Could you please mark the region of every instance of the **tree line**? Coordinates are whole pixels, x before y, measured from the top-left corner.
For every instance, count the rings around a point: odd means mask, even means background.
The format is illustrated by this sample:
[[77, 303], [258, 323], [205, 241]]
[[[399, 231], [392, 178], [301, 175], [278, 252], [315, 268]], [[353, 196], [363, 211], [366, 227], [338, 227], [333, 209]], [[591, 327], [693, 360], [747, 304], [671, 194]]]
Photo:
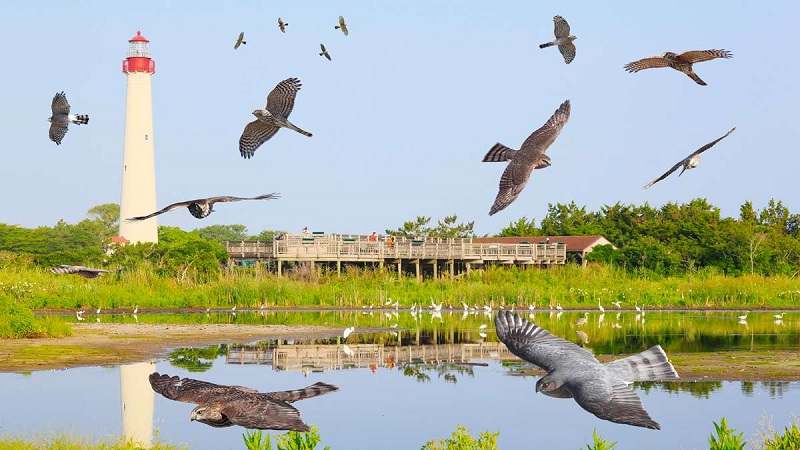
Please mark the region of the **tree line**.
[[[575, 204], [549, 204], [547, 213], [537, 226], [535, 220], [524, 217], [510, 223], [494, 236], [525, 236], [604, 235], [614, 246], [598, 246], [588, 256], [588, 260], [623, 267], [630, 271], [650, 272], [662, 275], [672, 275], [690, 272], [703, 268], [713, 268], [727, 274], [796, 275], [800, 269], [800, 214], [793, 214], [778, 200], [771, 199], [763, 209], [757, 210], [750, 200], [741, 205], [739, 217], [721, 217], [720, 209], [700, 197], [687, 203], [668, 203], [659, 207], [618, 203], [604, 206], [598, 211], [590, 211]], [[271, 240], [279, 230], [266, 230], [251, 235], [244, 225], [214, 225], [187, 232], [175, 227], [159, 227], [159, 243], [125, 246], [109, 253], [110, 237], [118, 234], [119, 208], [115, 203], [94, 206], [87, 213], [87, 218], [75, 224], [59, 221], [55, 226], [31, 228], [0, 224], [0, 251], [30, 255], [36, 264], [46, 266], [61, 264], [98, 264], [128, 266], [142, 260], [157, 260], [159, 271], [168, 276], [184, 276], [190, 271], [192, 275], [214, 276], [226, 260], [225, 241], [252, 240]], [[454, 213], [431, 225], [431, 217], [421, 216], [394, 229], [385, 230], [386, 234], [411, 238], [438, 237], [475, 237], [474, 222], [461, 222]]]

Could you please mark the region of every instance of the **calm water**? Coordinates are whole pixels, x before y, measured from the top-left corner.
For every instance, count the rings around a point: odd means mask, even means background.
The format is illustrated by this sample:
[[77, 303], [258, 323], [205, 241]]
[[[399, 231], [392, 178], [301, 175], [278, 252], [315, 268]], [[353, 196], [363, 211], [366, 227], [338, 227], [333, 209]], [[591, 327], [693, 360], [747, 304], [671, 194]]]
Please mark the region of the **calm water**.
[[[240, 384], [264, 391], [300, 388], [321, 380], [341, 387], [338, 392], [296, 403], [305, 422], [318, 427], [324, 444], [336, 449], [415, 449], [431, 439], [446, 437], [461, 423], [473, 431], [500, 431], [500, 449], [546, 448], [581, 448], [591, 441], [593, 429], [622, 448], [705, 448], [714, 422], [723, 416], [749, 439], [754, 439], [765, 416], [780, 430], [800, 411], [800, 382], [747, 383], [734, 382], [655, 384], [635, 387], [650, 415], [662, 425], [661, 432], [602, 421], [581, 409], [573, 400], [551, 398], [534, 393], [535, 376], [518, 375], [526, 367], [498, 346], [490, 316], [442, 312], [441, 318], [428, 312], [414, 319], [408, 312], [366, 312], [274, 313], [204, 314], [179, 318], [186, 322], [299, 323], [390, 327], [397, 323], [399, 332], [349, 336], [346, 349], [338, 338], [309, 341], [282, 339], [247, 346], [232, 343], [195, 349], [176, 349], [164, 360], [128, 367], [99, 367], [20, 374], [0, 374], [0, 432], [26, 435], [59, 431], [112, 439], [123, 434], [123, 421], [142, 414], [137, 403], [153, 395], [145, 377], [151, 370], [224, 384]], [[767, 313], [750, 313], [745, 324], [738, 321], [739, 312], [715, 312], [647, 313], [643, 319], [630, 312], [607, 312], [601, 321], [599, 312], [591, 312], [584, 325], [575, 325], [583, 313], [536, 313], [534, 321], [558, 335], [576, 341], [583, 340], [596, 353], [623, 353], [660, 343], [668, 352], [800, 348], [800, 312], [787, 313], [779, 324]], [[217, 429], [188, 420], [191, 404], [171, 401], [155, 394], [152, 419], [144, 406], [144, 424], [151, 424], [162, 441], [198, 448], [243, 448], [241, 427]], [[135, 398], [127, 398], [123, 414], [120, 381], [124, 378]], [[163, 322], [166, 316], [138, 315], [139, 322]], [[101, 321], [134, 321], [130, 316], [101, 316]], [[487, 363], [486, 367], [454, 364], [465, 361]], [[135, 427], [125, 422], [126, 433]]]

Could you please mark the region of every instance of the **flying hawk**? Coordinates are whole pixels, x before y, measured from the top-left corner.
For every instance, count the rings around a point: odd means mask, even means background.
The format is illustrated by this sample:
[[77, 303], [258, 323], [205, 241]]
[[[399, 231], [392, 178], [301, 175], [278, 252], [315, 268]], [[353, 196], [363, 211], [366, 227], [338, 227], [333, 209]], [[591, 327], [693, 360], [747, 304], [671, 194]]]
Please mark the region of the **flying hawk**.
[[63, 264], [58, 267], [51, 268], [51, 272], [55, 274], [74, 274], [89, 279], [96, 278], [103, 275], [105, 273], [111, 273], [111, 271], [76, 265], [69, 265]]
[[341, 29], [341, 30], [345, 36], [348, 36], [349, 32], [344, 18], [340, 15], [338, 19], [338, 25], [333, 28], [337, 29]]
[[624, 66], [624, 69], [631, 73], [650, 68], [670, 67], [685, 74], [698, 84], [704, 86], [708, 84], [694, 73], [692, 66], [695, 63], [707, 61], [718, 58], [732, 58], [732, 53], [726, 50], [714, 50], [687, 51], [681, 54], [677, 54], [672, 52], [666, 52], [661, 56], [650, 57], [629, 63]]
[[675, 171], [680, 167], [682, 167], [679, 177], [686, 169], [692, 169], [698, 166], [700, 161], [700, 154], [709, 149], [736, 130], [735, 126], [723, 136], [703, 146], [676, 164], [666, 172], [643, 187], [647, 189], [656, 183], [664, 179]]
[[556, 139], [569, 118], [571, 108], [570, 101], [566, 99], [543, 126], [532, 133], [523, 143], [520, 150], [511, 149], [498, 142], [491, 148], [483, 158], [483, 162], [499, 162], [510, 161], [500, 179], [499, 191], [494, 203], [489, 212], [490, 216], [506, 208], [518, 197], [528, 182], [533, 169], [545, 168], [551, 165], [551, 159], [544, 154], [548, 148]]
[[278, 25], [281, 32], [285, 33], [285, 27], [289, 25], [289, 24], [285, 22], [279, 17], [278, 20]]
[[563, 57], [566, 64], [568, 64], [572, 62], [576, 54], [576, 48], [572, 41], [577, 40], [576, 36], [570, 34], [570, 26], [564, 18], [558, 15], [553, 17], [554, 25], [554, 32], [556, 39], [553, 41], [539, 45], [540, 49], [546, 48], [550, 46], [557, 45], [559, 50]]
[[497, 335], [513, 354], [549, 372], [537, 381], [535, 391], [556, 398], [573, 398], [582, 408], [603, 420], [660, 430], [660, 425], [651, 418], [644, 408], [639, 396], [627, 386], [634, 381], [671, 381], [679, 379], [678, 374], [659, 345], [632, 356], [602, 364], [588, 351], [573, 343], [556, 336], [509, 311], [500, 311], [495, 320]]
[[168, 399], [197, 404], [190, 414], [190, 419], [215, 427], [225, 427], [237, 425], [250, 429], [288, 430], [306, 432], [311, 428], [301, 420], [299, 411], [290, 404], [296, 401], [321, 395], [338, 390], [337, 386], [319, 382], [302, 389], [276, 392], [261, 393], [254, 389], [238, 386], [225, 386], [188, 378], [181, 378], [155, 372], [148, 376], [152, 389]]
[[49, 130], [49, 138], [58, 145], [60, 145], [68, 130], [68, 126], [71, 122], [77, 125], [84, 124], [88, 124], [89, 120], [89, 115], [74, 115], [70, 114], [70, 106], [63, 91], [56, 94], [53, 99], [51, 105], [52, 116], [48, 120], [51, 124]]
[[139, 216], [127, 219], [129, 221], [142, 221], [180, 207], [187, 207], [191, 215], [199, 219], [205, 218], [213, 212], [213, 204], [220, 202], [230, 202], [250, 200], [275, 199], [279, 197], [279, 193], [272, 193], [253, 197], [245, 197], [223, 196], [214, 197], [185, 201], [172, 204], [156, 212], [143, 216]]
[[240, 33], [235, 44], [234, 45], [234, 49], [238, 49], [240, 45], [245, 44], [247, 44], [247, 42], [243, 40], [244, 38], [244, 32], [240, 32]]
[[331, 57], [326, 48], [324, 45], [325, 44], [320, 44], [321, 51], [319, 54], [319, 56], [323, 56], [330, 61], [331, 61]]

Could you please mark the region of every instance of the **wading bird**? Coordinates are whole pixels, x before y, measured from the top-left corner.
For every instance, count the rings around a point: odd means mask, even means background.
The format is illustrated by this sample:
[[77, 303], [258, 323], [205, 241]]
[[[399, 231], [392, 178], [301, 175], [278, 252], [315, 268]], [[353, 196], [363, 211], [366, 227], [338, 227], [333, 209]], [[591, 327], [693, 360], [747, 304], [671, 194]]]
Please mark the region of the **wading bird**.
[[544, 125], [532, 133], [523, 143], [519, 150], [512, 149], [498, 142], [487, 152], [482, 162], [499, 162], [510, 161], [500, 178], [499, 191], [489, 213], [490, 216], [506, 208], [518, 197], [527, 184], [533, 170], [545, 168], [551, 165], [551, 160], [545, 153], [558, 136], [570, 117], [570, 101], [566, 99]]
[[676, 164], [666, 172], [659, 177], [644, 186], [644, 190], [652, 186], [656, 183], [664, 179], [675, 171], [680, 167], [682, 167], [679, 177], [685, 170], [692, 169], [698, 166], [700, 162], [700, 154], [704, 152], [735, 131], [736, 128], [734, 127], [721, 137], [703, 146]]
[[148, 376], [152, 389], [168, 399], [197, 404], [190, 414], [190, 419], [215, 427], [225, 427], [237, 425], [250, 429], [260, 429], [310, 431], [310, 427], [301, 420], [299, 411], [291, 403], [338, 390], [337, 386], [319, 382], [302, 389], [285, 391], [261, 393], [254, 389], [238, 386], [226, 386], [188, 378], [181, 378], [155, 372]]
[[649, 416], [637, 394], [627, 386], [634, 381], [672, 381], [680, 378], [662, 348], [658, 345], [638, 354], [602, 364], [588, 351], [571, 342], [555, 336], [515, 314], [501, 311], [495, 319], [497, 335], [513, 354], [545, 370], [547, 374], [536, 382], [536, 391], [555, 398], [573, 398], [584, 409], [601, 419], [619, 423], [660, 430], [660, 425]]
[[220, 202], [231, 202], [249, 200], [253, 200], [274, 199], [280, 196], [276, 193], [271, 193], [253, 197], [244, 197], [222, 196], [185, 201], [172, 204], [156, 212], [143, 216], [139, 216], [127, 219], [129, 221], [142, 221], [180, 207], [187, 207], [192, 216], [199, 219], [205, 218], [213, 212], [213, 204]]
[[704, 86], [708, 84], [693, 72], [692, 64], [707, 61], [718, 58], [732, 58], [732, 53], [726, 50], [714, 50], [687, 51], [681, 54], [677, 54], [672, 52], [666, 52], [661, 56], [648, 57], [637, 61], [631, 62], [625, 65], [624, 69], [631, 73], [637, 72], [641, 70], [653, 68], [670, 67], [687, 75], [698, 84]]

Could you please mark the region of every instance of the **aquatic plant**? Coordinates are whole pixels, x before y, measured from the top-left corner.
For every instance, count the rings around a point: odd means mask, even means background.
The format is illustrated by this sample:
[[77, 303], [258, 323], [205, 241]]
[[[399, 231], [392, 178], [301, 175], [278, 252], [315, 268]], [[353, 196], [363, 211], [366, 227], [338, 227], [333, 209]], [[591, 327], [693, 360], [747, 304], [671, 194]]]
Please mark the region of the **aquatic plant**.
[[[312, 426], [310, 432], [304, 432], [290, 431], [281, 435], [272, 436], [269, 434], [265, 434], [260, 430], [247, 430], [243, 435], [244, 443], [248, 450], [273, 450], [272, 441], [273, 437], [275, 440], [275, 450], [315, 450], [320, 441], [319, 428]], [[323, 450], [330, 450], [330, 446], [326, 446]]]
[[593, 431], [593, 437], [592, 435], [593, 440], [592, 444], [587, 445], [586, 450], [611, 450], [616, 446], [617, 442], [609, 442], [603, 438], [598, 435], [595, 428]]
[[497, 440], [499, 436], [499, 432], [492, 432], [484, 431], [479, 433], [478, 440], [474, 438], [467, 427], [458, 424], [456, 430], [452, 433], [451, 438], [431, 440], [421, 447], [421, 450], [498, 450]]
[[712, 433], [709, 438], [709, 446], [710, 450], [740, 450], [745, 448], [745, 443], [743, 433], [736, 434], [736, 429], [728, 428], [727, 420], [723, 417], [719, 423], [714, 422], [715, 432]]

